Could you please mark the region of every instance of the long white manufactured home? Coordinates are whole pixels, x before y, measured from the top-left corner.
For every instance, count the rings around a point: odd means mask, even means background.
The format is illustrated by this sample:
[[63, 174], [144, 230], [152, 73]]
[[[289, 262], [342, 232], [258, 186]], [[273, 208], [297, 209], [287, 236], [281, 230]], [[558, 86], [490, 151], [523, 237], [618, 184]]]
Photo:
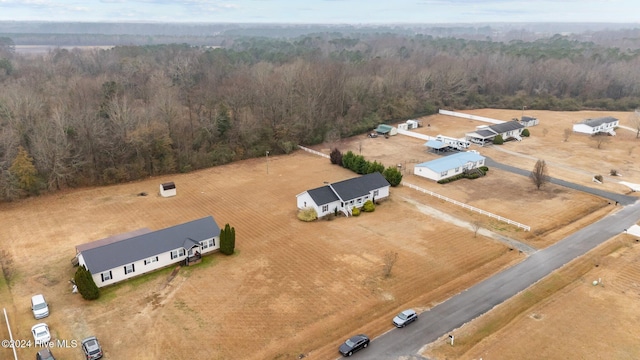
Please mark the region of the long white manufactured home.
[[423, 177], [436, 181], [448, 178], [462, 173], [466, 170], [469, 170], [483, 166], [485, 163], [485, 157], [474, 151], [468, 151], [466, 152], [461, 152], [446, 156], [430, 161], [418, 164], [414, 166], [414, 174]]
[[156, 231], [141, 229], [128, 233], [76, 246], [76, 255], [79, 265], [85, 267], [91, 274], [97, 286], [101, 287], [109, 285], [177, 263], [182, 263], [186, 265], [200, 262], [201, 256], [219, 249], [220, 245], [219, 241], [220, 229], [211, 215], [204, 218]]
[[588, 134], [593, 135], [600, 133], [612, 135], [616, 135], [615, 128], [619, 126], [619, 120], [615, 118], [611, 117], [600, 117], [602, 118], [588, 119], [583, 121], [579, 123], [573, 125], [573, 131], [575, 132]]

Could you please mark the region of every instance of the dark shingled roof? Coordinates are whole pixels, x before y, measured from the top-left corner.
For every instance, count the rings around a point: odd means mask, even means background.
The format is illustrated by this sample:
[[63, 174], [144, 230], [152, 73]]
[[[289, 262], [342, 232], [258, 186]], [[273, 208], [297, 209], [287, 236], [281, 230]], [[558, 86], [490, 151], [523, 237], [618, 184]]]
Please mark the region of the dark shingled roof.
[[510, 122], [506, 122], [489, 126], [489, 128], [496, 132], [500, 134], [510, 131], [524, 128], [524, 125], [521, 124], [517, 121], [508, 121]]
[[522, 121], [526, 121], [525, 122], [537, 120], [537, 118], [528, 116], [522, 116]]
[[588, 119], [583, 121], [582, 123], [591, 127], [597, 127], [605, 123], [610, 123], [618, 121], [618, 119], [611, 117], [600, 117], [602, 118]]
[[321, 205], [330, 203], [339, 199], [332, 189], [328, 186], [325, 186], [314, 189], [306, 191], [317, 205]]
[[348, 201], [360, 197], [367, 195], [370, 191], [391, 185], [386, 180], [379, 171], [359, 177], [346, 180], [331, 184], [331, 185], [340, 198], [344, 201]]
[[81, 252], [88, 269], [93, 275], [107, 270], [122, 266], [180, 248], [187, 250], [203, 240], [219, 236], [220, 230], [213, 217], [209, 216], [204, 218], [153, 232], [136, 236], [119, 241], [88, 249]]
[[367, 195], [370, 191], [390, 185], [380, 172], [375, 172], [366, 175], [338, 182], [332, 184], [307, 191], [317, 205], [321, 206], [338, 200], [347, 201]]

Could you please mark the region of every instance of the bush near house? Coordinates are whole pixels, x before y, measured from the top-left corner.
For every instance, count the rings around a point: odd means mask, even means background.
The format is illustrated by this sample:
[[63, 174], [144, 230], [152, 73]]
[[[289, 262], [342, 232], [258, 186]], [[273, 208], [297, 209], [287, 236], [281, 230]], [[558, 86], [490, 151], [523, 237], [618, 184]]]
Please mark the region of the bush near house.
[[502, 136], [498, 134], [498, 135], [495, 136], [493, 140], [493, 144], [500, 145], [502, 145], [504, 142], [504, 140]]
[[99, 289], [95, 283], [91, 274], [84, 266], [79, 266], [74, 276], [74, 280], [77, 287], [78, 291], [82, 296], [86, 300], [93, 300], [98, 299], [99, 295]]
[[489, 169], [487, 166], [482, 166], [478, 168], [483, 171], [485, 173], [490, 170]]
[[486, 170], [482, 169], [484, 167], [480, 167], [478, 172], [464, 173], [460, 174], [444, 179], [437, 181], [440, 184], [444, 184], [464, 178], [469, 179], [475, 179], [484, 176], [488, 168]]
[[355, 216], [359, 216], [361, 212], [359, 208], [355, 207], [352, 210], [352, 215]]
[[[330, 160], [332, 164], [340, 164], [345, 168], [349, 169], [358, 174], [364, 175], [376, 172], [380, 172], [390, 184], [393, 188], [399, 185], [402, 179], [402, 174], [394, 167], [389, 167], [385, 169], [384, 165], [376, 161], [372, 162], [366, 161], [362, 155], [355, 155], [352, 151], [342, 154], [338, 149], [334, 149], [331, 153]], [[338, 162], [339, 159], [342, 162]]]
[[529, 137], [530, 135], [530, 134], [529, 130], [525, 128], [521, 133], [521, 136], [525, 137]]
[[367, 212], [371, 212], [375, 211], [375, 205], [372, 200], [367, 200], [364, 204], [362, 208], [362, 211]]
[[[310, 222], [315, 220], [318, 218], [317, 213], [314, 208], [306, 208], [300, 211], [299, 211], [297, 215], [298, 219], [306, 222]], [[334, 214], [337, 215], [337, 211], [334, 211]]]

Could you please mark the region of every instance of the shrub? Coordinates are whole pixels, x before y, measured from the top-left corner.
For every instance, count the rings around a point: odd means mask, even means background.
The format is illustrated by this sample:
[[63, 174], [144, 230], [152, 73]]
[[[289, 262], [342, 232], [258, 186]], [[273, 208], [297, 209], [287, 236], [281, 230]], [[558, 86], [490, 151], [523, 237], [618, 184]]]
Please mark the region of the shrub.
[[402, 180], [402, 176], [401, 172], [394, 167], [387, 167], [382, 174], [392, 187], [396, 187], [400, 184]]
[[601, 175], [595, 175], [594, 178], [600, 182], [603, 183], [603, 176]]
[[489, 172], [489, 168], [486, 166], [483, 166], [479, 167], [479, 169], [486, 173], [488, 170]]
[[496, 135], [493, 140], [493, 144], [498, 145], [502, 145], [504, 142], [504, 140], [501, 135]]
[[364, 204], [362, 210], [362, 211], [367, 212], [371, 212], [375, 211], [375, 205], [372, 200], [367, 200]]
[[618, 176], [618, 171], [615, 169], [611, 169], [610, 171], [610, 175], [613, 176]]
[[521, 133], [521, 136], [525, 137], [529, 137], [530, 135], [530, 134], [529, 130], [525, 128]]
[[79, 266], [74, 276], [75, 285], [77, 286], [78, 291], [82, 296], [86, 300], [96, 300], [99, 296], [99, 290], [93, 279], [91, 273], [83, 266]]
[[330, 155], [330, 159], [331, 163], [335, 165], [338, 164], [342, 166], [342, 158], [343, 156], [339, 149], [335, 148], [331, 151]]
[[361, 212], [359, 208], [355, 207], [352, 210], [352, 215], [355, 216], [359, 216]]
[[[311, 208], [306, 208], [304, 209], [299, 211], [297, 215], [298, 219], [306, 222], [310, 222], [316, 220], [318, 217], [316, 212], [315, 209]], [[338, 216], [337, 215], [337, 207], [334, 211], [334, 215]]]

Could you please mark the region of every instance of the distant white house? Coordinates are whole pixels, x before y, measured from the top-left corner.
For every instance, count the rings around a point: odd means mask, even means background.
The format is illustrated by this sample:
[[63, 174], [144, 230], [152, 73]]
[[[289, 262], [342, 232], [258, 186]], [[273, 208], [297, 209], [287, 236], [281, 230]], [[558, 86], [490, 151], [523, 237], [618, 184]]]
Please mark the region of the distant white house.
[[383, 199], [389, 196], [390, 183], [379, 172], [376, 172], [366, 175], [330, 184], [303, 192], [296, 196], [298, 209], [314, 208], [319, 218], [336, 212], [337, 211], [349, 216], [354, 207], [361, 208], [367, 200], [376, 200]]
[[469, 151], [465, 152], [459, 152], [430, 161], [418, 164], [414, 166], [414, 174], [423, 177], [436, 181], [442, 180], [462, 173], [466, 170], [469, 170], [483, 166], [485, 163], [485, 157], [474, 151]]
[[477, 144], [482, 145], [493, 142], [494, 138], [499, 135], [506, 141], [511, 139], [522, 140], [521, 136], [522, 130], [526, 127], [518, 121], [514, 120], [512, 121], [504, 122], [499, 124], [489, 125], [482, 125], [477, 127], [476, 131], [465, 134], [466, 139], [471, 142]]
[[600, 117], [602, 118], [587, 119], [579, 123], [573, 125], [573, 131], [575, 132], [588, 134], [593, 135], [600, 133], [605, 133], [611, 135], [616, 135], [615, 129], [619, 124], [619, 120], [615, 118], [611, 117]]
[[202, 255], [220, 249], [219, 241], [220, 229], [213, 218], [211, 216], [156, 231], [151, 231], [147, 228], [76, 246], [76, 257], [80, 266], [84, 266], [91, 274], [97, 286], [101, 287], [109, 285], [177, 263], [192, 264], [199, 262]]

